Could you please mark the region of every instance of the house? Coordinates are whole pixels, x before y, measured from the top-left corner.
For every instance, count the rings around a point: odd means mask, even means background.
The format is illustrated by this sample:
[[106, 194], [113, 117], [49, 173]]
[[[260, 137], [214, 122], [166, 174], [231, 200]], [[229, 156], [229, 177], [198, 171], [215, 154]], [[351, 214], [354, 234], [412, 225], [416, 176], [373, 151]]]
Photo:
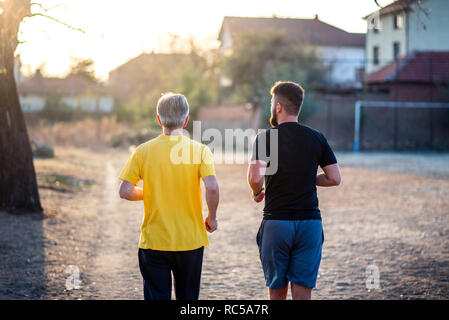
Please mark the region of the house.
[[240, 128], [244, 129], [257, 128], [257, 123], [255, 122], [258, 117], [254, 115], [254, 110], [250, 104], [236, 104], [232, 105], [226, 105], [208, 106], [200, 107], [197, 111], [195, 120], [202, 121], [202, 129], [215, 128], [223, 132], [223, 134], [225, 129], [235, 129]]
[[449, 33], [449, 22], [447, 18], [449, 11], [449, 0], [397, 0], [377, 12], [366, 17], [368, 26], [366, 46], [366, 74], [364, 81], [370, 91], [374, 91], [387, 93], [391, 101], [432, 102], [448, 101], [449, 69], [449, 43], [447, 34]]
[[322, 21], [316, 15], [314, 19], [302, 19], [271, 17], [272, 18], [256, 17], [234, 17], [228, 16], [224, 18], [218, 38], [221, 42], [220, 51], [224, 55], [231, 51], [232, 46], [240, 34], [247, 32], [260, 31], [279, 30], [285, 32], [287, 39], [299, 45], [310, 46], [314, 48], [325, 64], [330, 67], [330, 71], [329, 78], [331, 85], [345, 87], [355, 87], [360, 86], [360, 75], [364, 68], [365, 44], [365, 34], [355, 33], [350, 33]]
[[129, 99], [134, 95], [144, 98], [145, 95], [151, 94], [153, 88], [160, 88], [160, 78], [167, 78], [170, 72], [175, 72], [177, 68], [182, 65], [183, 61], [190, 56], [186, 54], [176, 53], [155, 53], [143, 53], [136, 57], [131, 59], [109, 72], [108, 85], [118, 102], [122, 103]]
[[414, 51], [383, 67], [378, 70], [367, 75], [364, 80], [371, 90], [385, 92], [389, 94], [389, 100], [394, 101], [427, 102], [449, 102], [449, 51]]
[[415, 51], [449, 51], [449, 40], [448, 36], [449, 28], [449, 21], [448, 17], [449, 9], [449, 1], [445, 0], [397, 0], [380, 10], [365, 17], [368, 26], [366, 37], [366, 75], [378, 70]]
[[[247, 150], [256, 134], [259, 127], [260, 113], [261, 109], [255, 109], [248, 103], [242, 103], [240, 104], [206, 106], [200, 107], [197, 111], [195, 120], [200, 122], [201, 136], [202, 142], [207, 144], [212, 141], [216, 145], [220, 145], [222, 151], [225, 151], [226, 146], [232, 145], [236, 147], [236, 152]], [[217, 151], [214, 148], [214, 155]]]
[[44, 77], [38, 69], [33, 76], [18, 83], [18, 90], [21, 107], [24, 112], [33, 112], [40, 111], [44, 109], [49, 99], [54, 98], [58, 99], [61, 103], [61, 107], [64, 106], [72, 110], [79, 110], [85, 112], [100, 112], [107, 113], [112, 111], [114, 106], [114, 100], [107, 92], [105, 88], [98, 84], [92, 82], [80, 76], [70, 75], [64, 78], [48, 77]]

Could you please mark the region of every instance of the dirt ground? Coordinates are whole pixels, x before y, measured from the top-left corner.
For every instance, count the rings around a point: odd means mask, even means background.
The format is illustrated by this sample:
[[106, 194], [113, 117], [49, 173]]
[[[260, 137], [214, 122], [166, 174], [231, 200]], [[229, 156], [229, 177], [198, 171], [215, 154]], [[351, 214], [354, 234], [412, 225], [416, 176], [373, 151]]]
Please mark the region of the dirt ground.
[[[323, 220], [325, 241], [317, 286], [313, 293], [314, 299], [449, 299], [449, 154], [404, 154], [370, 153], [363, 154], [339, 153], [337, 157], [341, 165], [343, 182], [338, 188], [319, 188], [319, 197]], [[143, 299], [142, 282], [138, 266], [137, 255], [140, 222], [143, 214], [143, 202], [127, 202], [118, 197], [118, 175], [129, 154], [126, 150], [93, 150], [56, 147], [56, 157], [52, 159], [36, 159], [35, 163], [45, 215], [0, 213], [0, 299]], [[258, 255], [255, 239], [261, 219], [262, 204], [252, 203], [246, 182], [246, 165], [217, 165], [217, 176], [220, 185], [221, 199], [218, 213], [219, 229], [210, 236], [210, 245], [205, 251], [200, 299], [267, 299], [267, 291]], [[379, 289], [367, 289], [367, 266], [376, 266], [379, 272]], [[81, 282], [79, 289], [67, 290], [66, 281], [71, 274], [69, 265], [78, 268]]]

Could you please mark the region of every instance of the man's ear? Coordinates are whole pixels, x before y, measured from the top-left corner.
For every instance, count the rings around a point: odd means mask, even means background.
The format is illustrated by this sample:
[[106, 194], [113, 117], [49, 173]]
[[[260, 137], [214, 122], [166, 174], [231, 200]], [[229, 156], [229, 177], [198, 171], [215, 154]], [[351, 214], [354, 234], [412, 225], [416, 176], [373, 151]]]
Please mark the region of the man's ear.
[[184, 123], [183, 128], [185, 128], [186, 127], [189, 120], [189, 116], [188, 114]]
[[157, 115], [157, 119], [160, 126], [163, 127], [162, 123], [158, 114]]
[[276, 104], [275, 109], [277, 113], [281, 113], [281, 112], [283, 108], [283, 107], [279, 102], [277, 103]]

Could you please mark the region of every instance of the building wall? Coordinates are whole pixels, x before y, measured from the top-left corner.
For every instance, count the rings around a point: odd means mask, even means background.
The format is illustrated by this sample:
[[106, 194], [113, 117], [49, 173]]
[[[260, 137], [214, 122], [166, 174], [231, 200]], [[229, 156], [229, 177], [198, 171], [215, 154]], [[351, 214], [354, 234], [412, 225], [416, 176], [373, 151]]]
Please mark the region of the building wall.
[[[449, 0], [424, 0], [421, 5], [422, 10], [421, 11], [416, 3], [412, 5], [413, 10], [409, 15], [409, 37], [408, 42], [409, 50], [445, 51], [449, 51]], [[427, 15], [424, 11], [429, 10]]]
[[77, 108], [82, 111], [89, 112], [96, 112], [98, 107], [98, 111], [103, 112], [111, 112], [113, 108], [114, 104], [114, 99], [111, 97], [107, 97], [103, 96], [99, 97], [79, 96], [75, 97], [63, 97], [62, 100], [63, 103], [68, 106], [72, 109], [76, 109]]
[[407, 83], [401, 84], [390, 84], [388, 85], [390, 93], [389, 99], [392, 101], [423, 102], [449, 102], [449, 88], [439, 87], [433, 84], [413, 84]]
[[224, 24], [223, 26], [223, 30], [220, 41], [221, 41], [220, 51], [222, 55], [226, 54], [226, 51], [232, 47], [232, 38], [228, 29], [227, 24]]
[[[404, 55], [416, 50], [427, 51], [449, 51], [449, 38], [448, 34], [449, 30], [449, 0], [424, 0], [419, 7], [417, 3], [411, 5], [411, 10], [406, 13], [402, 13], [404, 16], [404, 27], [400, 29], [394, 29], [394, 14], [388, 14], [380, 17], [381, 30], [376, 34], [373, 29], [367, 29], [366, 44], [366, 73], [374, 72], [393, 61], [393, 42], [400, 42], [400, 55]], [[373, 64], [373, 47], [378, 45], [380, 52], [380, 62], [377, 66]]]
[[[394, 57], [393, 42], [399, 42], [400, 46], [400, 56], [407, 55], [407, 49], [406, 36], [407, 20], [404, 12], [402, 14], [404, 18], [403, 23], [403, 27], [399, 29], [394, 29], [394, 14], [388, 14], [380, 17], [380, 29], [377, 33], [372, 29], [367, 29], [366, 42], [366, 73], [368, 74], [378, 70], [394, 61]], [[374, 65], [374, 56], [373, 49], [375, 46], [379, 47], [379, 65]]]
[[365, 49], [362, 47], [326, 47], [316, 47], [317, 52], [322, 58], [325, 64], [332, 66], [329, 79], [332, 84], [349, 85], [354, 84], [356, 81], [357, 70], [364, 67], [365, 53]]
[[[97, 104], [98, 102], [98, 110], [105, 113], [112, 112], [114, 105], [114, 98], [105, 96], [97, 97], [80, 96], [78, 97], [62, 97], [61, 102], [73, 110], [78, 108], [82, 111], [89, 112], [96, 112]], [[35, 112], [40, 111], [44, 109], [46, 104], [47, 98], [46, 96], [30, 95], [27, 96], [21, 95], [19, 96], [21, 107], [23, 112]]]
[[44, 97], [34, 95], [31, 95], [27, 96], [19, 96], [19, 99], [21, 107], [23, 112], [34, 112], [41, 111], [45, 106], [46, 102], [46, 98]]

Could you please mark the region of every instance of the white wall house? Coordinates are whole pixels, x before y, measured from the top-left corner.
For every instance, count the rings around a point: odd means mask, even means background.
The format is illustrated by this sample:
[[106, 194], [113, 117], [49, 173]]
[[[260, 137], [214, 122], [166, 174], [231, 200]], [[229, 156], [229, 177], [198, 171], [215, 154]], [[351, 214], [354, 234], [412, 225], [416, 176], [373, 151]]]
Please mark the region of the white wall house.
[[341, 47], [321, 46], [316, 48], [317, 54], [322, 57], [325, 63], [331, 67], [330, 70], [329, 77], [330, 83], [342, 86], [351, 86], [360, 87], [361, 85], [360, 81], [364, 70], [365, 58], [365, 49], [358, 47]]
[[97, 111], [107, 113], [113, 111], [114, 101], [113, 97], [102, 96], [98, 97], [86, 96], [65, 96], [67, 97], [62, 97], [61, 102], [63, 103], [71, 109], [74, 110], [76, 109], [87, 112], [95, 112]]
[[313, 19], [304, 19], [282, 18], [274, 17], [270, 18], [234, 17], [225, 17], [218, 38], [220, 41], [220, 51], [222, 55], [227, 55], [231, 53], [234, 42], [237, 41], [239, 35], [246, 32], [277, 30], [285, 32], [287, 39], [297, 44], [312, 47], [322, 59], [323, 63], [331, 67], [328, 75], [328, 79], [331, 85], [343, 87], [357, 87], [361, 85], [360, 80], [360, 76], [365, 64], [365, 34], [355, 33], [350, 33], [321, 21], [317, 16]]
[[46, 102], [46, 98], [38, 95], [29, 95], [27, 96], [19, 95], [19, 99], [21, 107], [23, 112], [34, 112], [41, 111], [45, 106]]
[[449, 51], [449, 0], [423, 0], [420, 2], [417, 0], [398, 0], [383, 8], [379, 11], [365, 17], [367, 21], [366, 50], [366, 74], [372, 73], [402, 57], [414, 51]]
[[21, 107], [24, 112], [34, 112], [43, 110], [49, 98], [58, 98], [62, 107], [67, 107], [73, 110], [78, 110], [86, 112], [97, 112], [108, 113], [113, 111], [115, 102], [113, 97], [107, 94], [105, 88], [100, 85], [91, 82], [79, 76], [70, 75], [65, 78], [50, 78], [42, 76], [39, 71], [35, 75], [18, 83], [18, 90]]

